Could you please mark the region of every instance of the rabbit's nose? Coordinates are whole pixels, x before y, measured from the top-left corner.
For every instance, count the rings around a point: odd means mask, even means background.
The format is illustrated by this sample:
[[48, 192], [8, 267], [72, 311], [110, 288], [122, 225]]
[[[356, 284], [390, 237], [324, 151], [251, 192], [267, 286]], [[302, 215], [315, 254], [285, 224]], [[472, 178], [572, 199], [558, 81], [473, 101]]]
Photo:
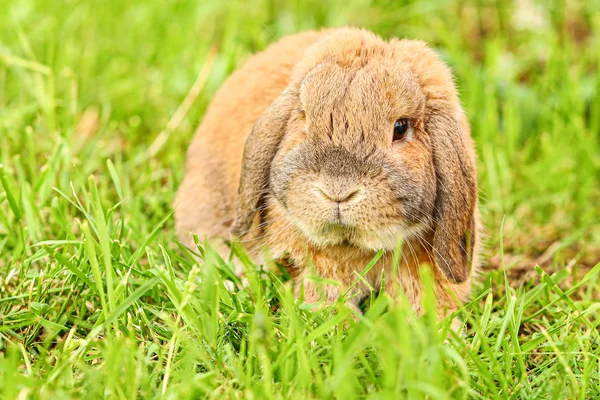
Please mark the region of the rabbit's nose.
[[354, 187], [350, 188], [341, 188], [325, 187], [321, 185], [314, 185], [313, 191], [317, 197], [327, 201], [339, 203], [346, 203], [355, 202], [359, 200], [362, 195], [362, 189]]

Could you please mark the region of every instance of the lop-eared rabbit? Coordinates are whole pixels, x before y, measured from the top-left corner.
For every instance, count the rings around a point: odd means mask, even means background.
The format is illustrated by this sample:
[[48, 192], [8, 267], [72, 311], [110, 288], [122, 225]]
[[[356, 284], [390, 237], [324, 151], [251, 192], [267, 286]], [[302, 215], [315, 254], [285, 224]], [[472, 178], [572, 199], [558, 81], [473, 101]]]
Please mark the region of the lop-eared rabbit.
[[[469, 297], [471, 278], [476, 272], [478, 261], [479, 223], [475, 155], [468, 122], [460, 104], [451, 72], [434, 51], [421, 41], [392, 39], [388, 42], [365, 30], [346, 28], [296, 34], [282, 39], [251, 58], [225, 82], [216, 95], [188, 151], [187, 171], [174, 203], [177, 234], [186, 245], [193, 246], [192, 233], [218, 246], [233, 237], [243, 243], [253, 256], [261, 248], [268, 248], [270, 254], [285, 261], [294, 274], [297, 291], [303, 286], [305, 301], [336, 300], [381, 248], [386, 252], [364, 278], [374, 288], [380, 288], [382, 275], [386, 276], [385, 291], [393, 296], [401, 290], [419, 313], [422, 290], [420, 271], [425, 265], [431, 265], [440, 319]], [[369, 287], [361, 281], [350, 301], [355, 305], [368, 293]], [[340, 285], [317, 286], [308, 276], [312, 274], [338, 281]], [[394, 252], [400, 240], [402, 244], [401, 262], [394, 264]]]

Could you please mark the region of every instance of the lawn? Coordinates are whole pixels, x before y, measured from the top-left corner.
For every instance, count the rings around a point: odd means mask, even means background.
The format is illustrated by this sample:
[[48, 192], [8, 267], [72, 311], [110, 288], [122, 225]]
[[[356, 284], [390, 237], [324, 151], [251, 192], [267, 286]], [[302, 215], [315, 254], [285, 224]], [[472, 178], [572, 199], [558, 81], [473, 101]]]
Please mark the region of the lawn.
[[[600, 87], [600, 1], [515, 1], [489, 0], [419, 1], [367, 0], [324, 1], [156, 0], [3, 0], [0, 10], [0, 398], [210, 398], [299, 399], [322, 398], [458, 398], [600, 398]], [[191, 252], [176, 241], [171, 205], [183, 175], [186, 147], [220, 83], [249, 56], [281, 36], [303, 30], [342, 25], [364, 26], [385, 37], [419, 38], [432, 44], [453, 69], [477, 147], [481, 207], [486, 228], [485, 265], [474, 287], [472, 301], [457, 313], [464, 326], [463, 335], [449, 332], [449, 319], [438, 324], [430, 311], [416, 319], [404, 302], [374, 295], [358, 318], [341, 301], [332, 308], [310, 309], [294, 298], [290, 285], [274, 265], [256, 266], [240, 251], [235, 252], [246, 266], [246, 285], [232, 273], [232, 260], [222, 260], [202, 243]], [[425, 310], [431, 310], [434, 299], [426, 295]]]

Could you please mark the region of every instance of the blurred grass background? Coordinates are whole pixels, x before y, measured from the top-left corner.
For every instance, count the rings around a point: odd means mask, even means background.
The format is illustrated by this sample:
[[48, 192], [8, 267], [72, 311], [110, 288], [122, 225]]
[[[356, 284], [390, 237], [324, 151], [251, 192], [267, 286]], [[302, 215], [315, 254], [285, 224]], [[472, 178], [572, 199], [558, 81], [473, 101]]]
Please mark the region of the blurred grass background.
[[[592, 317], [598, 295], [597, 269], [592, 269], [600, 259], [600, 1], [532, 1], [468, 0], [432, 1], [352, 0], [342, 1], [144, 1], [4, 0], [0, 8], [0, 358], [0, 391], [4, 396], [63, 397], [149, 397], [163, 395], [310, 397], [382, 394], [437, 398], [498, 396], [535, 397], [545, 395], [594, 397], [598, 390], [597, 322]], [[432, 44], [453, 69], [477, 146], [481, 205], [487, 232], [486, 271], [476, 289], [475, 302], [462, 312], [468, 327], [466, 343], [457, 340], [429, 364], [407, 359], [407, 353], [428, 358], [443, 345], [435, 328], [423, 323], [387, 334], [378, 315], [350, 329], [358, 348], [334, 350], [344, 333], [322, 323], [331, 319], [303, 311], [267, 272], [258, 273], [255, 287], [238, 289], [239, 305], [221, 290], [206, 296], [202, 284], [235, 279], [208, 260], [198, 271], [191, 255], [175, 243], [170, 207], [182, 175], [186, 147], [209, 102], [223, 80], [248, 57], [283, 35], [310, 29], [342, 25], [362, 26], [386, 37], [419, 38]], [[376, 345], [368, 349], [369, 334], [407, 337], [385, 363]], [[277, 326], [268, 344], [255, 338], [259, 316]], [[277, 356], [293, 360], [305, 351], [306, 380]], [[284, 304], [292, 325], [283, 327], [285, 318], [265, 306], [274, 302]], [[438, 337], [415, 346], [412, 329]], [[407, 310], [382, 319], [403, 321]], [[230, 372], [236, 361], [243, 372]], [[520, 345], [534, 343], [525, 352]]]

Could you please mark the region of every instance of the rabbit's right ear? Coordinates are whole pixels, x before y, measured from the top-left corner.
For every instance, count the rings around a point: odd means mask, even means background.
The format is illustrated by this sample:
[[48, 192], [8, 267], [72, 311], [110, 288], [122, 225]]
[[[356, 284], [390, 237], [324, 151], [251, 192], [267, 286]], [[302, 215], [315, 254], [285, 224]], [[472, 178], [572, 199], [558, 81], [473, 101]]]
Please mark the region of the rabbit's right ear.
[[238, 237], [244, 236], [250, 229], [259, 206], [260, 199], [266, 192], [269, 182], [270, 168], [284, 134], [293, 106], [294, 93], [288, 88], [267, 108], [254, 125], [253, 129], [245, 144], [236, 207], [235, 219], [231, 229], [231, 235]]

